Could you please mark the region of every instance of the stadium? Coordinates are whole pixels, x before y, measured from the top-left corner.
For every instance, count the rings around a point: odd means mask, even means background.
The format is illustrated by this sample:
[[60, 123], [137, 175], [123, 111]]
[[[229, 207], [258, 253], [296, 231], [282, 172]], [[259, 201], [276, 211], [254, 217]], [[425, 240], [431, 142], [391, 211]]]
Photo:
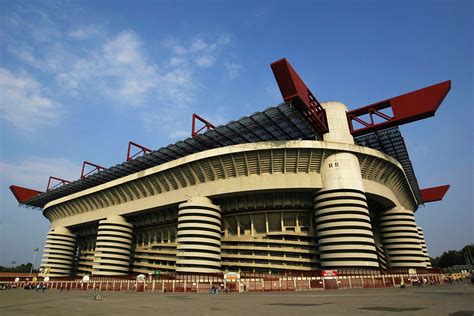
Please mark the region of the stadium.
[[451, 88], [451, 82], [447, 81], [354, 110], [339, 102], [319, 102], [286, 60], [282, 58], [271, 66], [283, 97], [283, 103], [216, 127], [198, 115], [193, 115], [192, 136], [154, 151], [130, 141], [127, 161], [109, 168], [84, 161], [81, 179], [71, 182], [52, 176], [45, 192], [12, 185], [11, 189], [20, 205], [40, 209], [52, 225], [46, 240], [41, 267], [50, 277], [83, 276], [114, 276], [138, 274], [151, 274], [157, 271], [181, 274], [212, 274], [239, 272], [272, 274], [353, 269], [381, 271], [389, 269], [427, 269], [431, 267], [422, 228], [416, 224], [415, 213], [421, 204], [442, 200], [449, 186], [420, 189], [399, 126], [433, 116]]

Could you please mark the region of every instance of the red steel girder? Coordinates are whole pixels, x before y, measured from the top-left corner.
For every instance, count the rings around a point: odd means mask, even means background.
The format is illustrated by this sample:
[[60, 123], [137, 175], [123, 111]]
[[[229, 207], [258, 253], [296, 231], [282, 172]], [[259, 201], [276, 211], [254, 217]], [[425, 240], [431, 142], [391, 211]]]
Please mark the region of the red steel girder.
[[[347, 114], [351, 132], [353, 136], [358, 136], [379, 130], [412, 122], [434, 116], [436, 111], [450, 90], [451, 88], [451, 81], [449, 80], [434, 85], [392, 98], [367, 106], [351, 111]], [[383, 113], [382, 110], [392, 108], [393, 116]], [[359, 128], [354, 127], [353, 120], [359, 123], [363, 126]], [[384, 121], [376, 123], [373, 116], [377, 116]], [[370, 122], [361, 117], [365, 115], [369, 115]]]
[[309, 121], [317, 132], [321, 134], [327, 133], [329, 130], [325, 111], [314, 95], [285, 58], [284, 58], [270, 64], [284, 101], [291, 102]]
[[[207, 130], [214, 129], [215, 129], [215, 126], [200, 116], [196, 114], [193, 114], [192, 119], [192, 134], [191, 134], [193, 138], [205, 129]], [[200, 121], [200, 122], [204, 123], [204, 127], [203, 125], [199, 130], [196, 130], [196, 120]]]
[[39, 190], [30, 189], [14, 185], [12, 185], [9, 187], [15, 197], [19, 203], [21, 203], [37, 195], [44, 193], [45, 192], [37, 191]]
[[[50, 176], [48, 181], [47, 190], [45, 191], [49, 191], [61, 185], [63, 185], [69, 183], [70, 183], [70, 181], [59, 178], [58, 177]], [[55, 180], [58, 181], [55, 185], [51, 186], [51, 180]]]
[[440, 186], [422, 189], [420, 191], [421, 196], [424, 203], [434, 202], [437, 201], [441, 201], [444, 197], [450, 187], [450, 185], [442, 185], [444, 186]]
[[[152, 150], [145, 147], [134, 142], [130, 141], [129, 141], [126, 161], [132, 160], [133, 159], [137, 156], [142, 153], [145, 154], [151, 152]], [[140, 149], [139, 151], [132, 155], [131, 154], [131, 150], [132, 146]]]
[[[106, 168], [99, 165], [91, 163], [87, 161], [84, 161], [82, 166], [81, 179], [85, 178], [86, 177], [96, 171], [104, 170]], [[85, 169], [86, 165], [88, 165], [93, 167], [95, 168], [85, 173]]]

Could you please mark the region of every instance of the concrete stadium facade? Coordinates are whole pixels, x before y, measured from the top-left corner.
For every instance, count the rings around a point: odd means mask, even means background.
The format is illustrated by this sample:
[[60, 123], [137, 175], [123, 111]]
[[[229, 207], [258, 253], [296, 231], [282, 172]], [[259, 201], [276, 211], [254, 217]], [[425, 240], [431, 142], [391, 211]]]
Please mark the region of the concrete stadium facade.
[[49, 268], [49, 276], [88, 275], [123, 275], [133, 273], [152, 273], [156, 270], [183, 273], [219, 273], [229, 271], [242, 271], [275, 273], [324, 269], [364, 268], [369, 269], [400, 268], [430, 268], [429, 258], [422, 229], [416, 224], [414, 216], [418, 203], [403, 168], [397, 160], [379, 151], [355, 144], [349, 129], [345, 105], [337, 102], [321, 103], [326, 111], [329, 133], [323, 134], [323, 140], [293, 140], [247, 143], [201, 151], [52, 201], [45, 205], [42, 213], [53, 223], [45, 244], [42, 268]]

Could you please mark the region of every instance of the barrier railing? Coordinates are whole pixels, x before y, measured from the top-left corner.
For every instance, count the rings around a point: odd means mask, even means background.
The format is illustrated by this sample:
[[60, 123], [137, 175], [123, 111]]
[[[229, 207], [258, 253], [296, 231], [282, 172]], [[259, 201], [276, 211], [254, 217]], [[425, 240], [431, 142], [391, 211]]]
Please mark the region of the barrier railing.
[[23, 280], [19, 282], [7, 281], [0, 281], [1, 286], [15, 284], [17, 288], [24, 288], [29, 285], [34, 288], [38, 284], [46, 284], [49, 289], [65, 291], [74, 290], [125, 291], [148, 292], [170, 292], [175, 293], [184, 292], [203, 293], [208, 292], [213, 288], [226, 289], [231, 292], [251, 291], [249, 292], [284, 291], [329, 290], [351, 288], [375, 288], [400, 286], [402, 281], [408, 286], [412, 285], [414, 280], [426, 281], [426, 283], [443, 284], [442, 274], [422, 274], [418, 275], [400, 274], [382, 274], [380, 275], [340, 275], [328, 277], [316, 276], [282, 276], [270, 275], [249, 277], [241, 275], [241, 279], [230, 282], [223, 279], [222, 275], [190, 275], [186, 278], [182, 277], [173, 279], [160, 279], [154, 280], [150, 278], [143, 281], [139, 281], [128, 278], [96, 277], [85, 283], [78, 279], [71, 279], [59, 278], [44, 282], [40, 280], [34, 283]]

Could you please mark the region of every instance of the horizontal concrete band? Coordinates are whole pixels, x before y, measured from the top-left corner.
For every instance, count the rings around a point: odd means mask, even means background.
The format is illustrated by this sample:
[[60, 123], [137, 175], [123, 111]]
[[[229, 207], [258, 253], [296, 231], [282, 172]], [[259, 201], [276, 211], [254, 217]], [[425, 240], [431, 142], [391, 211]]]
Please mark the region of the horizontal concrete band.
[[191, 267], [185, 266], [176, 266], [176, 271], [178, 271], [182, 273], [220, 273], [221, 271], [220, 266], [219, 268], [211, 266], [205, 267], [207, 266], [198, 266], [200, 267], [192, 266]]
[[[319, 175], [322, 156], [337, 152], [349, 152], [356, 156], [363, 170], [367, 170], [366, 174], [362, 174], [366, 191], [392, 201], [396, 205], [403, 205], [415, 208], [416, 203], [402, 169], [394, 159], [379, 152], [358, 146], [337, 143], [310, 141], [289, 141], [278, 143], [279, 147], [275, 149], [275, 142], [232, 146], [191, 155], [84, 191], [53, 201], [46, 206], [44, 213], [55, 225], [69, 226], [92, 221], [114, 214], [129, 214], [153, 207], [170, 205], [182, 202], [186, 195], [191, 195], [198, 189], [201, 194], [212, 197], [246, 191], [264, 191], [280, 189], [297, 188], [317, 190], [322, 187]], [[389, 180], [377, 176], [380, 170], [389, 170], [392, 175]], [[190, 170], [197, 171], [203, 175], [202, 180], [196, 182]], [[175, 181], [178, 177], [182, 178], [184, 173], [190, 176], [189, 180], [179, 183]], [[164, 183], [176, 182], [165, 189]], [[265, 169], [263, 164], [268, 164], [270, 168]], [[247, 170], [243, 174], [236, 170]], [[288, 166], [295, 163], [297, 168]], [[278, 170], [277, 165], [285, 166]], [[258, 167], [251, 167], [255, 163]], [[234, 170], [229, 172], [224, 170]]]

